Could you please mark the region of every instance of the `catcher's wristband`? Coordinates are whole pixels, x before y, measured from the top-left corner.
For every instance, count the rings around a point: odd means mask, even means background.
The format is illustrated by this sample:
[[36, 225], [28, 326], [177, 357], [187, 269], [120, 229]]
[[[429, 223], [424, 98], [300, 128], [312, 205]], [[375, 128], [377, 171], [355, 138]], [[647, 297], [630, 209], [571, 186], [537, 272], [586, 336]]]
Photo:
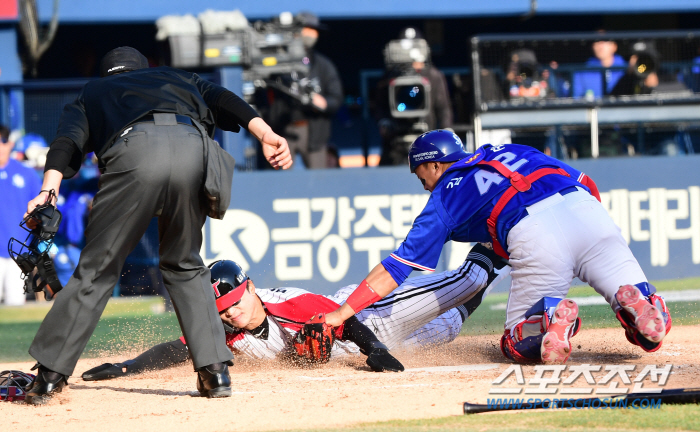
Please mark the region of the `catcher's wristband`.
[[359, 286], [352, 292], [345, 302], [357, 313], [363, 309], [381, 299], [381, 298], [369, 285], [366, 280], [363, 280]]

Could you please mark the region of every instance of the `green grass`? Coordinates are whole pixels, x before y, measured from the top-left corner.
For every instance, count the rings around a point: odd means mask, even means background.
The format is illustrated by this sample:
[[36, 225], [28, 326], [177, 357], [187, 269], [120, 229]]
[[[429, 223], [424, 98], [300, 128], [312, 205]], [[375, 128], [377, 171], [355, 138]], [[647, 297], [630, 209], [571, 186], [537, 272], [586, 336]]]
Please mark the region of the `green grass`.
[[[660, 292], [669, 291], [676, 291], [700, 289], [700, 277], [695, 277], [691, 278], [659, 281], [650, 281]], [[569, 294], [570, 297], [582, 297], [599, 295], [589, 286], [575, 286], [570, 289]]]
[[460, 430], [458, 431], [551, 431], [563, 429], [575, 431], [608, 431], [612, 432], [648, 430], [653, 431], [700, 431], [700, 407], [696, 405], [682, 405], [678, 406], [664, 406], [660, 409], [635, 410], [631, 409], [607, 410], [596, 409], [568, 410], [553, 412], [522, 412], [471, 415], [467, 417], [463, 415], [439, 418], [403, 421], [394, 421], [360, 424], [342, 428], [303, 429], [308, 432], [335, 431], [391, 432]]
[[[126, 317], [130, 316], [134, 317], [147, 315], [156, 313], [164, 308], [162, 298], [154, 296], [142, 297], [112, 298], [109, 301], [101, 318], [120, 316]], [[53, 303], [49, 302], [44, 302], [36, 303], [32, 302], [20, 307], [6, 307], [0, 306], [0, 324], [11, 323], [40, 322], [48, 312]]]
[[[140, 299], [117, 299], [110, 301], [84, 352], [83, 357], [97, 357], [110, 353], [123, 353], [143, 350], [158, 343], [176, 339], [181, 336], [179, 325], [175, 313], [154, 313], [154, 309], [162, 309], [162, 299], [158, 297], [147, 297]], [[23, 361], [31, 360], [28, 350], [44, 316], [50, 307], [50, 303], [17, 307], [0, 307], [0, 362]]]

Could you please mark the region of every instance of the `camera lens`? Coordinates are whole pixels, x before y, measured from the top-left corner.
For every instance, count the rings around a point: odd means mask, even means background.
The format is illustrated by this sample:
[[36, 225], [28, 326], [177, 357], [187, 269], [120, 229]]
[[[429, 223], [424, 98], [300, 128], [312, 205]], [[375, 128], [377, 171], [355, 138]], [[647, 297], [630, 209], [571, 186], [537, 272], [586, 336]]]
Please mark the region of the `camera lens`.
[[395, 96], [396, 109], [400, 112], [418, 110], [425, 108], [425, 88], [421, 85], [412, 85], [398, 85], [394, 88]]

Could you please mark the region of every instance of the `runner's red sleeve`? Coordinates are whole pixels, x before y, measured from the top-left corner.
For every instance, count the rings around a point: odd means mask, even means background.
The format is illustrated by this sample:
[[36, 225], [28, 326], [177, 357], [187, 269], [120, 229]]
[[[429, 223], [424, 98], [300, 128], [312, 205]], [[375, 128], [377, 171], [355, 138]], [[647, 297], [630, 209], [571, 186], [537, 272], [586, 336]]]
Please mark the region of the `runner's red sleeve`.
[[381, 298], [369, 285], [366, 280], [363, 280], [359, 286], [352, 292], [345, 302], [357, 313], [359, 312], [368, 306], [381, 299]]
[[600, 202], [601, 200], [598, 188], [594, 181], [588, 176], [586, 174], [582, 174], [581, 178], [580, 183], [589, 188], [590, 191], [593, 196]]

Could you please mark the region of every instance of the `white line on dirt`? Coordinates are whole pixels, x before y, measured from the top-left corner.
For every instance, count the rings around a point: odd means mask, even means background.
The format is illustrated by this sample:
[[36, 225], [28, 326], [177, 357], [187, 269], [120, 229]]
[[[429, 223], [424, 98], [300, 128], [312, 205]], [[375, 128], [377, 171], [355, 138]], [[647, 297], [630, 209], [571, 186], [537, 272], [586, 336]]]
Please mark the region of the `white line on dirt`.
[[495, 369], [499, 368], [502, 365], [496, 364], [475, 364], [473, 365], [443, 366], [420, 368], [410, 368], [405, 370], [405, 372], [432, 372], [430, 373], [438, 372], [456, 372], [479, 371]]
[[[448, 382], [446, 383], [427, 383], [411, 384], [389, 385], [385, 385], [362, 387], [365, 389], [377, 389], [396, 388], [427, 387], [448, 386], [452, 384]], [[248, 394], [291, 393], [299, 393], [299, 389], [276, 389], [278, 390], [256, 391], [232, 391], [232, 394]], [[318, 391], [336, 391], [340, 389], [339, 387], [334, 387], [332, 388], [327, 388], [321, 389]], [[187, 392], [185, 395], [198, 396], [198, 392]]]
[[[502, 365], [496, 364], [475, 364], [473, 365], [441, 366], [420, 368], [410, 368], [405, 370], [404, 373], [422, 373], [420, 372], [433, 373], [460, 372], [479, 371], [497, 369]], [[364, 378], [376, 378], [376, 375], [372, 374], [368, 374], [366, 375], [351, 375], [337, 376], [321, 377], [299, 376], [298, 378], [302, 380], [317, 381], [331, 381]], [[382, 375], [384, 377], [401, 378], [402, 374], [391, 375]]]

